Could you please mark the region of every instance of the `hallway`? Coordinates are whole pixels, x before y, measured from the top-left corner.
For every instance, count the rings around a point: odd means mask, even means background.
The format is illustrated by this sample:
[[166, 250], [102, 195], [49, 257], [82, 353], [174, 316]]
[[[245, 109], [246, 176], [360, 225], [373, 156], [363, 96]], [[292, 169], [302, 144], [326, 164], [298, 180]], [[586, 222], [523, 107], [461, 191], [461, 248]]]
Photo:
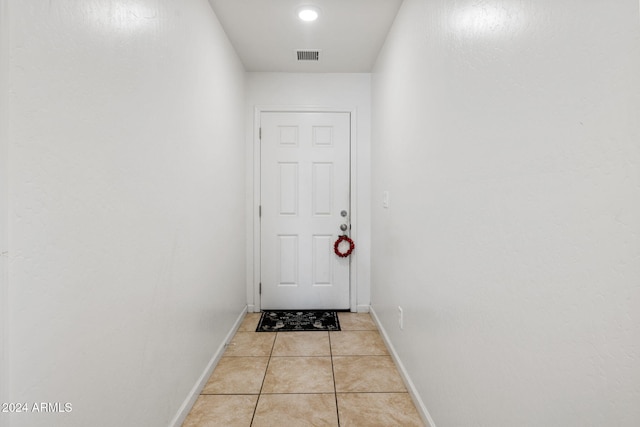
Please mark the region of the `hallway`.
[[[370, 329], [313, 335], [314, 351], [282, 352], [289, 339], [307, 344], [303, 335], [253, 333], [248, 322], [227, 348], [245, 314], [264, 310], [261, 235], [262, 211], [297, 200], [309, 189], [280, 184], [280, 197], [262, 198], [262, 112], [287, 111], [341, 112], [350, 114], [350, 208], [333, 204], [326, 212], [348, 212], [355, 249], [350, 261], [349, 310], [370, 315], [401, 372], [420, 417], [430, 427], [640, 427], [640, 9], [638, 0], [347, 0], [315, 0], [322, 12], [315, 24], [299, 22], [296, 10], [304, 0], [0, 0], [0, 403], [40, 403], [74, 410], [62, 413], [0, 413], [0, 427], [180, 427], [198, 400], [188, 423], [203, 424], [217, 403], [236, 399], [246, 403], [243, 426], [269, 424], [275, 402], [314, 399], [330, 425], [352, 424], [351, 410], [383, 419], [376, 411], [391, 404], [365, 403], [368, 399], [409, 399], [396, 377], [378, 388], [379, 374], [349, 379], [367, 361], [389, 365], [389, 356], [376, 344], [365, 351], [343, 348], [341, 337], [370, 336]], [[383, 29], [366, 67], [327, 70], [337, 52], [304, 36], [321, 29], [343, 46], [362, 38], [357, 25]], [[353, 8], [355, 3], [399, 4], [388, 27], [372, 23], [382, 8]], [[273, 55], [265, 37], [288, 27], [301, 30]], [[242, 32], [222, 10], [228, 8], [261, 25]], [[237, 31], [257, 53], [245, 61], [231, 38]], [[334, 257], [327, 232], [318, 233], [318, 253]], [[298, 63], [297, 50], [320, 53], [320, 61]], [[253, 66], [253, 60], [264, 57], [295, 68]], [[234, 374], [238, 363], [249, 377], [224, 383], [224, 371]], [[278, 374], [293, 373], [299, 363], [303, 374], [289, 384]], [[301, 169], [285, 158], [282, 170], [294, 177]], [[264, 351], [255, 355], [253, 339], [266, 340]], [[316, 163], [318, 178], [330, 168], [323, 160]], [[285, 231], [282, 238], [294, 249], [298, 241]], [[223, 416], [243, 413], [226, 404]], [[296, 422], [277, 420], [277, 426], [295, 427]]]
[[400, 426], [407, 427], [423, 425], [399, 374], [369, 314], [340, 312], [339, 317], [342, 331], [338, 332], [297, 332], [259, 333], [255, 332], [261, 313], [248, 313], [182, 427], [335, 426]]

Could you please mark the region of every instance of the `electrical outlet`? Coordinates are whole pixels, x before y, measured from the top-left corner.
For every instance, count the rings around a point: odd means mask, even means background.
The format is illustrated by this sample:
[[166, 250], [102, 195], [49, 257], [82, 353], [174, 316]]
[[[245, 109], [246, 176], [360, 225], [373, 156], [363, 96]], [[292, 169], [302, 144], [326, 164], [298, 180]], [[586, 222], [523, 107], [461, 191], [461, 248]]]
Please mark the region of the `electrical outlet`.
[[399, 326], [402, 331], [404, 328], [403, 310], [402, 307], [398, 306], [398, 316]]

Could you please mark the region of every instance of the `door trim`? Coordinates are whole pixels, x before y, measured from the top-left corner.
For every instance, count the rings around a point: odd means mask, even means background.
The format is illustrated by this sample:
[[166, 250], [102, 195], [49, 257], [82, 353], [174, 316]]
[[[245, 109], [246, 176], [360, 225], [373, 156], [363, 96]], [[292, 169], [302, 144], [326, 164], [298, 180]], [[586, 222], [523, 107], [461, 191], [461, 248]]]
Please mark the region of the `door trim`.
[[[358, 238], [358, 219], [357, 190], [358, 186], [357, 179], [357, 108], [350, 108], [315, 106], [264, 106], [260, 105], [254, 107], [253, 139], [253, 175], [251, 180], [252, 196], [251, 222], [251, 229], [248, 233], [247, 291], [249, 312], [259, 312], [261, 308], [260, 281], [260, 263], [261, 257], [260, 238], [261, 234], [259, 213], [261, 181], [261, 156], [259, 131], [262, 113], [273, 112], [295, 113], [306, 112], [329, 113], [348, 113], [350, 117], [350, 183], [351, 229], [350, 234], [357, 246]], [[351, 255], [349, 293], [350, 311], [357, 312], [357, 265], [357, 250]]]

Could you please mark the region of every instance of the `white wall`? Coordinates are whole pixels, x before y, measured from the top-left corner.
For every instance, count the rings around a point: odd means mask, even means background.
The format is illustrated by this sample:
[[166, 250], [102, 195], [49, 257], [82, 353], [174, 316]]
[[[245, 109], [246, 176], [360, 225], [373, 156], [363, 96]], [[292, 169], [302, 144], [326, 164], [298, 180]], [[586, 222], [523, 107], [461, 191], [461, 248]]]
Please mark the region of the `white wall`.
[[206, 0], [88, 0], [84, 1], [10, 0], [10, 128], [8, 140], [9, 220], [10, 376], [8, 380], [12, 402], [70, 402], [73, 412], [64, 414], [18, 414], [12, 418], [12, 426], [165, 426], [171, 423], [245, 306], [244, 215], [244, 70]]
[[[246, 123], [247, 157], [247, 168], [253, 172], [254, 161], [260, 162], [254, 155], [254, 113], [256, 107], [272, 107], [276, 106], [295, 107], [327, 107], [352, 109], [356, 111], [356, 142], [357, 146], [356, 163], [356, 198], [357, 210], [352, 218], [352, 224], [357, 236], [356, 249], [352, 262], [357, 274], [357, 298], [356, 305], [358, 310], [368, 310], [370, 302], [370, 232], [371, 228], [370, 201], [370, 188], [371, 170], [370, 166], [371, 110], [371, 83], [370, 74], [356, 73], [349, 74], [333, 73], [262, 73], [252, 72], [247, 74], [246, 103], [245, 117]], [[249, 237], [247, 252], [248, 267], [247, 282], [248, 305], [252, 307], [258, 304], [254, 289], [255, 280], [253, 245], [251, 238], [256, 222], [249, 220], [247, 231]], [[253, 192], [258, 183], [250, 172], [247, 190], [247, 216], [254, 219], [254, 207]]]
[[[640, 422], [640, 150], [640, 26], [637, 1], [477, 0], [405, 0], [373, 73], [372, 156], [373, 183], [372, 304], [437, 427], [480, 426], [639, 426]], [[382, 192], [390, 191], [390, 209], [382, 209]], [[404, 307], [404, 331], [398, 327], [398, 305]]]
[[[9, 56], [8, 17], [7, 4], [5, 0], [0, 0], [0, 378], [7, 378], [9, 374], [8, 359], [8, 312], [9, 308], [7, 278], [7, 254], [8, 250], [7, 241], [7, 217], [8, 211], [7, 184], [7, 170], [8, 102], [8, 60]], [[8, 402], [8, 381], [1, 380], [0, 385], [0, 402]], [[0, 417], [0, 426], [3, 423]]]

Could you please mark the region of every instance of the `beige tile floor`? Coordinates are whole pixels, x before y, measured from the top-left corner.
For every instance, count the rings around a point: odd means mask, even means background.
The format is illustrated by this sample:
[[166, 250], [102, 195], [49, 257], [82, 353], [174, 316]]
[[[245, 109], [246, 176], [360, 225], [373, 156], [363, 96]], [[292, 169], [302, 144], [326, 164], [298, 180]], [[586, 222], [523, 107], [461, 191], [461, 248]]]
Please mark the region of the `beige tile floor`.
[[385, 426], [424, 426], [379, 333], [369, 314], [340, 312], [339, 317], [342, 331], [336, 332], [279, 332], [273, 333], [255, 332], [260, 313], [248, 313], [185, 421], [182, 427], [248, 427], [359, 426], [368, 427]]

